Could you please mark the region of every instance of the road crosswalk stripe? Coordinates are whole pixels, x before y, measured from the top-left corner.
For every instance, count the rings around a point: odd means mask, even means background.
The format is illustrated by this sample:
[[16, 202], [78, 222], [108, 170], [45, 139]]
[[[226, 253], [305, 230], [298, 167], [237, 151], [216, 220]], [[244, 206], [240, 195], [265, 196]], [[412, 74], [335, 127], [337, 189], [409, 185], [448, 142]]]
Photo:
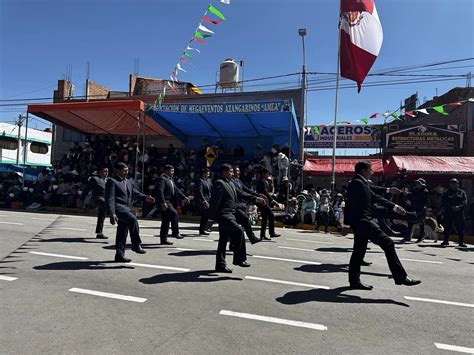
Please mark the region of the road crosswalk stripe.
[[253, 255], [254, 258], [266, 259], [270, 260], [283, 261], [299, 263], [307, 264], [320, 265], [322, 264], [319, 262], [310, 261], [300, 260], [290, 259], [274, 257], [265, 256]]
[[294, 282], [281, 280], [264, 278], [251, 276], [245, 276], [245, 279], [268, 282], [273, 283], [281, 284], [298, 286], [312, 288], [327, 289], [331, 289], [327, 286], [324, 286], [309, 284]]
[[86, 257], [71, 256], [67, 255], [57, 254], [41, 252], [30, 251], [29, 253], [31, 254], [38, 255], [55, 257], [68, 259], [81, 260], [88, 260], [88, 258]]
[[414, 297], [406, 296], [404, 296], [405, 299], [410, 300], [425, 302], [434, 303], [445, 304], [450, 305], [461, 306], [465, 307], [474, 308], [474, 304], [472, 304], [456, 302], [441, 300], [431, 299]]
[[311, 240], [295, 239], [291, 238], [287, 238], [284, 240], [289, 240], [293, 241], [304, 242], [312, 243], [323, 244], [333, 245], [335, 243], [330, 242], [320, 241]]
[[147, 301], [147, 299], [138, 297], [123, 295], [117, 294], [98, 291], [79, 288], [72, 288], [68, 290], [71, 292], [86, 294], [109, 298], [123, 300], [135, 302], [140, 303]]
[[470, 348], [452, 345], [445, 344], [439, 343], [434, 343], [437, 348], [443, 350], [447, 350], [464, 353], [473, 354], [474, 354], [474, 348]]
[[0, 280], [7, 281], [13, 281], [18, 279], [19, 278], [13, 277], [12, 277], [4, 275], [0, 275]]

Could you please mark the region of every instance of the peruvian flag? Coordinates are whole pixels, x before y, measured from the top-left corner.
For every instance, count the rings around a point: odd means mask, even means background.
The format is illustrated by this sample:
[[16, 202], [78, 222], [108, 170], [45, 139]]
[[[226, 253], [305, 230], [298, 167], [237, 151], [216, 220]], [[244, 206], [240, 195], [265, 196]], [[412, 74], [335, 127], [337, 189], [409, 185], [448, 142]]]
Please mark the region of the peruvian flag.
[[341, 34], [340, 51], [340, 64], [341, 76], [357, 82], [358, 88], [358, 92], [360, 92], [362, 84], [370, 69], [374, 63], [380, 51], [383, 40], [383, 31], [375, 5], [374, 0], [341, 0], [340, 27]]

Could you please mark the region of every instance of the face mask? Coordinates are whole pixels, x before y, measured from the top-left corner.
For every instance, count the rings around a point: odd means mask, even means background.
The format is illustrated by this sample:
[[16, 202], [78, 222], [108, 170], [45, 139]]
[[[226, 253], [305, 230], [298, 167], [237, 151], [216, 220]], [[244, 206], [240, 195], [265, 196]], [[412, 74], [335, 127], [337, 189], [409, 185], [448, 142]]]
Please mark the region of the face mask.
[[273, 148], [272, 147], [271, 152], [275, 154], [277, 152], [275, 148]]
[[28, 191], [28, 188], [27, 187], [23, 187], [23, 191], [26, 191], [24, 192]]
[[29, 188], [29, 192], [33, 192], [35, 190], [33, 188]]
[[53, 185], [53, 189], [56, 190], [58, 189], [58, 185]]

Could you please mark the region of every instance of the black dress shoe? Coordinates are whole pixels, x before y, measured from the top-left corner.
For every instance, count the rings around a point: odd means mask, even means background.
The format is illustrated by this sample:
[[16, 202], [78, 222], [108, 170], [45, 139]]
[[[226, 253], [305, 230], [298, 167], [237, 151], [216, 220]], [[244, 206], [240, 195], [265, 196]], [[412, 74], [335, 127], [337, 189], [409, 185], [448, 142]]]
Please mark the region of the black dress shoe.
[[182, 239], [185, 237], [180, 234], [178, 234], [174, 236], [174, 238], [178, 239]]
[[204, 231], [200, 231], [199, 234], [201, 236], [209, 236], [210, 234], [208, 232]]
[[108, 239], [108, 237], [102, 234], [97, 234], [96, 237], [98, 239]]
[[356, 283], [349, 284], [351, 289], [366, 290], [372, 290], [373, 288], [373, 286], [364, 284], [360, 282]]
[[139, 245], [138, 247], [134, 248], [132, 248], [132, 252], [133, 251], [138, 254], [144, 254], [147, 252]]
[[448, 246], [449, 244], [449, 242], [444, 242], [444, 241], [439, 245], [443, 247], [445, 246]]
[[368, 262], [364, 260], [361, 262], [361, 266], [368, 266], [372, 265], [372, 262]]
[[119, 255], [115, 255], [115, 262], [127, 263], [131, 262], [131, 259], [127, 258], [124, 256]]
[[213, 232], [212, 231], [212, 229], [211, 228], [207, 228], [205, 231], [209, 233]]
[[163, 240], [165, 241], [161, 241], [160, 244], [161, 245], [174, 245], [172, 244], [174, 243], [167, 240]]
[[243, 262], [235, 264], [235, 263], [233, 264], [241, 267], [248, 267], [252, 266], [246, 261], [243, 261]]
[[261, 242], [261, 239], [257, 238], [254, 236], [253, 238], [249, 238], [249, 240], [252, 245], [257, 243]]
[[266, 236], [267, 235], [261, 235], [260, 238], [262, 240], [271, 240], [271, 238]]
[[419, 280], [415, 280], [408, 277], [407, 277], [403, 280], [399, 281], [395, 281], [396, 285], [401, 285], [412, 286], [420, 284], [422, 282]]
[[232, 273], [232, 270], [229, 268], [225, 266], [223, 267], [216, 267], [215, 270], [216, 272], [227, 273]]
[[273, 233], [275, 234], [271, 234], [270, 237], [272, 238], [276, 238], [282, 236], [279, 234]]
[[462, 243], [458, 245], [458, 247], [463, 248], [467, 248], [467, 245], [463, 243]]

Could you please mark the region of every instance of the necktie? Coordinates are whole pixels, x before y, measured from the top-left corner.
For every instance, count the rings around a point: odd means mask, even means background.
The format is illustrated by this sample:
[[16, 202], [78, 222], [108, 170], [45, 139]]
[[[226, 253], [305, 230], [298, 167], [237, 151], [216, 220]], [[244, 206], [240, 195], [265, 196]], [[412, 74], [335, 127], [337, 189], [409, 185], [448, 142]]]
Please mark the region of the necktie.
[[127, 181], [124, 179], [123, 178], [122, 183], [128, 197]]
[[170, 178], [169, 177], [171, 186], [172, 193], [173, 197], [175, 193], [175, 188], [172, 178]]

